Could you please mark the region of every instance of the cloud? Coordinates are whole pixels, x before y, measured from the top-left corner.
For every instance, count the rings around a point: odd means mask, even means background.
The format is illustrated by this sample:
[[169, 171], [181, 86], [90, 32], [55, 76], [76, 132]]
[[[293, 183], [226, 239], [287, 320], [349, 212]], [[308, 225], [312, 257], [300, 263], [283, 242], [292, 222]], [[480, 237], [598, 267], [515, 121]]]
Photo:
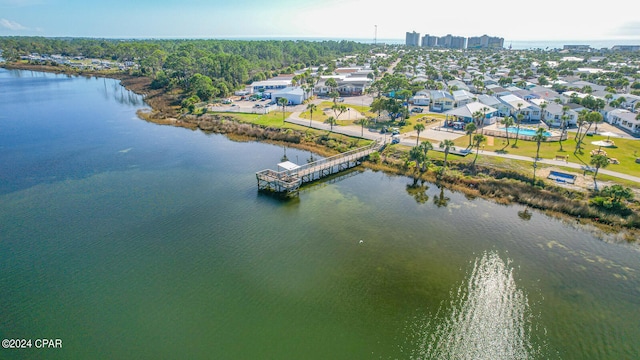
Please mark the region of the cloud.
[[28, 28], [14, 21], [9, 20], [2, 18], [0, 18], [0, 27], [8, 29], [14, 31], [28, 30]]

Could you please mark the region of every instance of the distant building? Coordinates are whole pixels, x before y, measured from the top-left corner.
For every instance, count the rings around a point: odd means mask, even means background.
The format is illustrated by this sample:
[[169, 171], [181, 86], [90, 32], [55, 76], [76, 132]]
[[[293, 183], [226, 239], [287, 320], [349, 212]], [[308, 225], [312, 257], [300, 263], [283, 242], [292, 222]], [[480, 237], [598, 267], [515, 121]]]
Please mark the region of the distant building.
[[437, 39], [437, 37], [427, 34], [422, 37], [422, 47], [435, 47], [437, 44], [438, 37]]
[[612, 51], [640, 51], [640, 45], [616, 45], [612, 47]]
[[504, 38], [496, 37], [491, 37], [487, 35], [485, 35], [478, 37], [469, 37], [467, 40], [467, 49], [477, 49], [492, 48], [496, 49], [504, 47]]
[[563, 50], [586, 52], [592, 51], [590, 45], [564, 45], [563, 48]]
[[408, 46], [413, 46], [417, 47], [420, 46], [420, 34], [414, 31], [412, 32], [406, 32], [406, 41], [405, 45]]
[[466, 49], [466, 38], [464, 37], [454, 36], [450, 34], [445, 35], [447, 36], [440, 37], [438, 38], [437, 45], [440, 47], [455, 49]]

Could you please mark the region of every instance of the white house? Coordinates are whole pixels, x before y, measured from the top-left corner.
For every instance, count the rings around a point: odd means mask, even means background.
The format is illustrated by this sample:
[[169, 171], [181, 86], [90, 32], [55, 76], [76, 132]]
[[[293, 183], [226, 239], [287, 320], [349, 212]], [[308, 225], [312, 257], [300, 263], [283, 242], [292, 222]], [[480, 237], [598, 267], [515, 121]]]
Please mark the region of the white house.
[[[563, 105], [554, 103], [547, 103], [547, 107], [544, 111], [544, 117], [545, 121], [552, 126], [556, 127], [560, 127], [562, 124], [563, 109]], [[567, 117], [566, 121], [565, 126], [575, 126], [577, 122], [578, 113], [570, 109], [566, 111], [565, 117]]]
[[447, 92], [435, 90], [430, 92], [430, 96], [431, 100], [430, 105], [430, 110], [436, 112], [442, 112], [453, 109], [454, 105], [454, 99], [452, 95]]
[[429, 106], [430, 104], [430, 97], [426, 95], [416, 95], [411, 98], [411, 103], [412, 101], [413, 105], [422, 106]]
[[494, 121], [494, 117], [497, 113], [497, 109], [476, 101], [476, 102], [469, 103], [451, 110], [446, 111], [444, 114], [454, 116], [460, 120], [468, 123], [473, 121], [474, 113], [478, 112], [482, 114], [484, 124], [492, 124]]
[[475, 96], [468, 91], [464, 90], [457, 90], [452, 92], [452, 95], [454, 99], [456, 106], [460, 107], [475, 101]]
[[640, 134], [640, 120], [636, 119], [637, 114], [623, 109], [616, 109], [611, 111], [610, 111], [605, 119], [606, 122], [619, 126], [635, 134]]
[[524, 117], [524, 121], [539, 121], [541, 112], [539, 106], [512, 94], [508, 95], [499, 97], [501, 104], [497, 107], [499, 111], [502, 116], [515, 116], [520, 112]]

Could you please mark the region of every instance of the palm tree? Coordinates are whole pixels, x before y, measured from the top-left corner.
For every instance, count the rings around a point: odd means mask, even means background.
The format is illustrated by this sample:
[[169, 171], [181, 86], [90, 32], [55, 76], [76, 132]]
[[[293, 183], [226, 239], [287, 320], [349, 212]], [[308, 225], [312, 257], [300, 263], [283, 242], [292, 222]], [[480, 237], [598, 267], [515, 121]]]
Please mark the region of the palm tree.
[[513, 147], [517, 147], [517, 143], [519, 138], [519, 132], [521, 123], [524, 117], [525, 116], [521, 113], [521, 109], [523, 105], [522, 103], [518, 103], [517, 105], [517, 109], [516, 122], [517, 128], [515, 141]]
[[477, 130], [476, 124], [472, 122], [470, 123], [468, 123], [465, 127], [465, 131], [468, 136], [469, 134], [469, 145], [467, 146], [471, 147], [472, 138], [472, 134]]
[[[330, 78], [325, 81], [325, 87], [326, 85], [329, 89], [329, 94], [334, 93], [334, 92], [337, 93], [336, 89], [338, 86], [337, 82], [334, 78]], [[337, 97], [334, 98], [334, 104], [339, 95], [339, 93]]]
[[540, 127], [536, 130], [535, 136], [534, 134], [533, 138], [536, 142], [537, 147], [536, 156], [534, 160], [533, 169], [534, 167], [533, 174], [533, 184], [535, 184], [536, 171], [537, 167], [537, 163], [539, 156], [539, 151], [541, 144], [541, 142], [545, 141], [547, 139], [544, 128]]
[[446, 170], [447, 164], [447, 158], [450, 150], [455, 150], [454, 143], [453, 141], [449, 139], [444, 139], [439, 145], [439, 147], [444, 149], [444, 154], [445, 152], [444, 159], [444, 167]]
[[288, 103], [288, 99], [282, 97], [278, 99], [278, 104], [282, 106], [283, 119], [283, 123], [284, 125], [285, 117], [285, 110]]
[[418, 146], [419, 142], [420, 137], [419, 139], [420, 132], [424, 130], [425, 129], [425, 125], [421, 123], [416, 123], [413, 128], [413, 129], [417, 131], [417, 137], [416, 146]]
[[309, 111], [310, 115], [310, 128], [312, 125], [312, 120], [313, 112], [317, 110], [317, 105], [312, 103], [309, 103], [306, 108]]
[[472, 115], [473, 122], [475, 126], [475, 130], [481, 126], [482, 121], [483, 117], [483, 113], [479, 111], [475, 111]]
[[598, 154], [591, 157], [590, 164], [594, 166], [596, 170], [595, 170], [593, 178], [594, 178], [594, 188], [597, 192], [597, 189], [598, 191], [596, 178], [600, 168], [604, 168], [608, 166], [609, 165], [609, 161], [606, 155]]
[[335, 118], [333, 117], [329, 117], [325, 120], [325, 124], [326, 123], [330, 124], [330, 131], [332, 132], [333, 127], [337, 122]]
[[545, 117], [544, 119], [545, 114], [545, 110], [547, 107], [548, 106], [546, 102], [544, 102], [540, 104], [541, 114], [541, 121], [542, 123], [547, 125], [549, 130], [550, 130], [551, 126], [545, 122]]
[[332, 109], [334, 112], [336, 119], [340, 119], [338, 118], [342, 115], [341, 114], [347, 111], [347, 107], [344, 105], [333, 104]]
[[537, 161], [539, 157], [539, 151], [541, 144], [541, 142], [545, 141], [547, 138], [545, 134], [545, 129], [541, 127], [539, 127], [536, 131], [535, 136], [534, 134], [533, 138], [536, 142], [537, 148], [536, 154], [535, 161]]
[[475, 167], [475, 165], [478, 155], [480, 146], [485, 140], [486, 142], [486, 138], [484, 135], [480, 134], [477, 134], [473, 136], [474, 144], [476, 148], [476, 155], [473, 161], [472, 166], [473, 167]]
[[369, 118], [365, 117], [362, 118], [356, 121], [356, 125], [357, 124], [361, 125], [361, 137], [363, 137], [363, 135], [364, 127], [369, 124]]
[[426, 167], [428, 158], [427, 155], [428, 151], [433, 149], [433, 144], [428, 141], [424, 141], [420, 144], [420, 148], [423, 152], [423, 156], [422, 171], [426, 171]]
[[416, 171], [421, 163], [424, 161], [424, 154], [420, 148], [419, 146], [414, 146], [416, 147], [411, 148], [409, 154], [410, 159], [415, 161], [416, 165], [414, 169], [414, 171]]
[[481, 121], [480, 126], [482, 129], [482, 135], [483, 133], [483, 125], [486, 118], [486, 112], [490, 109], [486, 106], [481, 109], [483, 114], [482, 123]]
[[561, 127], [561, 134], [558, 141], [560, 146], [560, 151], [563, 152], [563, 147], [562, 142], [565, 131], [566, 125], [567, 119], [568, 121], [568, 116], [566, 115], [567, 111], [571, 108], [565, 105], [562, 109], [561, 124], [560, 129]]
[[507, 143], [506, 145], [508, 146], [510, 142], [509, 138], [509, 134], [508, 129], [509, 127], [513, 126], [514, 122], [512, 117], [509, 116], [502, 119], [501, 122], [505, 127], [505, 133], [507, 141]]

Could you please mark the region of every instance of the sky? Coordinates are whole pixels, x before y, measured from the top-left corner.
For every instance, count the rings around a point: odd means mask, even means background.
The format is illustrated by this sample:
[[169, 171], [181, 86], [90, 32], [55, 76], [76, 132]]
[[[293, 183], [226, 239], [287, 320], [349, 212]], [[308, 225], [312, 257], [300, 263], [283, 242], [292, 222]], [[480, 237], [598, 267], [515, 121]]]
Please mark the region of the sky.
[[425, 0], [382, 1], [378, 0], [273, 0], [267, 1], [243, 0], [0, 0], [0, 36], [90, 37], [107, 38], [238, 38], [271, 37], [368, 39], [404, 39], [406, 31], [439, 36], [450, 34], [467, 37], [485, 35], [503, 37], [505, 41], [620, 40], [620, 44], [640, 44], [640, 18], [637, 11], [623, 5], [618, 6], [573, 0], [541, 0], [516, 3], [511, 0], [460, 0], [453, 2], [433, 2]]

